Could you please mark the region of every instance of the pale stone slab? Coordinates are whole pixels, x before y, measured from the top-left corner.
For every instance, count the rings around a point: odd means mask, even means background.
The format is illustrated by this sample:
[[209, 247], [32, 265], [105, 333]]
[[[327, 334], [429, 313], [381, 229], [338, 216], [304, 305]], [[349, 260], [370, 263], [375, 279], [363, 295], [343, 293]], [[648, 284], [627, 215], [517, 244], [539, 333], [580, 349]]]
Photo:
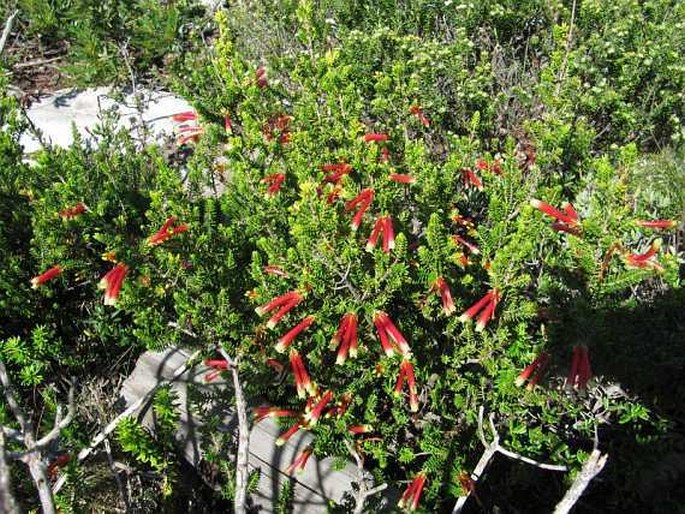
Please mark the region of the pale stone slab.
[[[313, 436], [302, 430], [281, 447], [274, 445], [278, 436], [283, 430], [271, 418], [251, 426], [249, 461], [251, 468], [260, 468], [261, 476], [258, 491], [253, 497], [261, 508], [260, 512], [268, 513], [273, 512], [273, 503], [283, 483], [289, 479], [283, 472], [298, 454], [311, 443]], [[328, 503], [341, 501], [345, 492], [352, 490], [352, 484], [357, 478], [357, 467], [348, 462], [342, 470], [333, 470], [333, 459], [327, 458], [319, 461], [312, 455], [303, 473], [295, 475], [294, 502], [294, 514], [318, 514], [328, 512]], [[201, 436], [198, 429], [204, 422], [189, 409], [187, 389], [190, 383], [199, 391], [232, 386], [219, 380], [208, 383], [203, 380], [208, 368], [201, 364], [183, 374], [173, 385], [179, 399], [180, 425], [177, 437], [188, 461], [197, 467], [201, 459]], [[171, 378], [175, 370], [185, 363], [189, 355], [187, 351], [171, 348], [161, 352], [146, 352], [139, 359], [133, 372], [122, 387], [121, 393], [128, 406], [143, 396], [160, 381]], [[223, 420], [218, 430], [235, 433], [238, 421], [232, 412], [223, 407], [220, 413]], [[146, 405], [138, 417], [150, 427], [152, 420], [151, 410]], [[203, 406], [203, 412], [212, 412], [213, 405]]]
[[[112, 98], [110, 88], [101, 87], [78, 92], [70, 90], [59, 91], [34, 103], [27, 111], [27, 115], [37, 129], [41, 131], [46, 142], [61, 147], [68, 147], [73, 141], [73, 126], [83, 138], [92, 140], [91, 130], [101, 123], [103, 112], [115, 108], [120, 116], [119, 127], [129, 129], [140, 124], [141, 119], [150, 128], [153, 139], [159, 141], [166, 135], [172, 134], [175, 124], [170, 117], [181, 112], [192, 110], [191, 105], [185, 100], [167, 92], [157, 91], [139, 90], [136, 94], [142, 101], [143, 108], [140, 113], [136, 107], [136, 96], [128, 94], [121, 103]], [[30, 134], [24, 134], [20, 141], [27, 155], [41, 149], [40, 142]]]

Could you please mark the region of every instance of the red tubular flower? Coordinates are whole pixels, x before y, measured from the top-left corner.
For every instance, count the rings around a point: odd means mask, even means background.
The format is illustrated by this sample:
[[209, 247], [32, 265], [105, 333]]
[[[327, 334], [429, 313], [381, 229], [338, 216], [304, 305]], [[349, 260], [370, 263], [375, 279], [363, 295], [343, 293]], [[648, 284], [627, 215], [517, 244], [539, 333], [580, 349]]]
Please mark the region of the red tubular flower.
[[378, 331], [381, 343], [382, 346], [387, 356], [391, 356], [395, 354], [392, 347], [389, 343], [391, 339], [398, 347], [402, 355], [409, 355], [411, 350], [406, 340], [386, 313], [382, 311], [378, 311], [374, 316], [374, 323]]
[[462, 171], [464, 178], [464, 182], [466, 187], [473, 186], [479, 190], [483, 190], [483, 184], [481, 180], [470, 168], [464, 168], [460, 171]]
[[337, 186], [327, 195], [326, 199], [326, 203], [329, 205], [333, 204], [339, 197], [343, 189]]
[[387, 163], [390, 159], [390, 150], [386, 147], [385, 146], [381, 148], [381, 155], [379, 159], [380, 163]]
[[281, 417], [294, 417], [298, 415], [295, 411], [283, 409], [271, 406], [260, 406], [255, 409], [254, 414], [254, 423], [258, 423], [266, 418]]
[[161, 244], [171, 237], [180, 233], [186, 232], [189, 228], [187, 224], [183, 224], [173, 227], [177, 220], [178, 219], [174, 216], [167, 218], [167, 219], [158, 232], [149, 237], [147, 241], [149, 245], [153, 246]]
[[309, 422], [309, 426], [313, 426], [317, 423], [323, 412], [327, 404], [332, 400], [333, 396], [333, 391], [327, 390], [312, 409], [304, 415], [305, 420]]
[[385, 253], [389, 253], [395, 246], [395, 238], [391, 215], [384, 216], [383, 237], [383, 244], [382, 248]]
[[312, 382], [300, 354], [295, 350], [291, 350], [290, 355], [290, 360], [292, 372], [294, 376], [298, 394], [298, 397], [305, 398], [307, 392], [312, 397], [316, 392], [316, 387]]
[[352, 313], [347, 313], [342, 318], [337, 332], [331, 342], [331, 348], [334, 349], [340, 345], [336, 360], [336, 364], [342, 364], [346, 361], [348, 350], [351, 357], [356, 357], [358, 341], [358, 320], [356, 314]]
[[31, 279], [32, 288], [35, 289], [41, 285], [57, 277], [63, 272], [63, 267], [56, 265], [39, 275]]
[[400, 501], [398, 503], [398, 507], [402, 509], [407, 508], [411, 511], [417, 510], [420, 500], [427, 478], [423, 472], [419, 472], [409, 485], [401, 497]]
[[315, 322], [315, 316], [307, 316], [294, 327], [284, 335], [280, 338], [275, 348], [279, 353], [283, 353], [293, 342], [298, 335], [305, 330]]
[[573, 354], [571, 368], [565, 386], [580, 390], [584, 390], [587, 384], [593, 375], [592, 372], [589, 359], [589, 353], [587, 347], [584, 345], [576, 345], [573, 349]]
[[351, 172], [352, 168], [349, 164], [345, 163], [339, 163], [337, 164], [327, 164], [322, 167], [323, 171], [327, 173], [327, 176], [323, 180], [324, 183], [328, 183], [339, 184], [343, 177]]
[[261, 316], [275, 309], [291, 302], [298, 299], [301, 301], [302, 300], [302, 296], [299, 292], [295, 291], [291, 291], [275, 298], [269, 302], [256, 308], [255, 311], [259, 316]]
[[385, 325], [385, 318], [387, 318], [387, 315], [383, 316], [385, 314], [379, 311], [374, 317], [374, 324], [378, 332], [379, 337], [382, 348], [386, 355], [386, 356], [391, 357], [394, 355], [394, 350], [390, 342]]
[[368, 433], [373, 431], [373, 427], [371, 425], [365, 424], [363, 425], [356, 425], [348, 427], [348, 430], [347, 430], [350, 434], [357, 435]]
[[286, 474], [291, 475], [295, 472], [300, 473], [304, 470], [307, 462], [313, 451], [312, 447], [306, 447], [299, 455], [288, 467], [285, 471]]
[[411, 113], [415, 115], [422, 124], [426, 127], [430, 126], [430, 120], [426, 117], [421, 108], [418, 104], [414, 104], [409, 109]]
[[369, 134], [365, 134], [364, 139], [365, 142], [384, 142], [388, 140], [389, 138], [388, 134], [382, 133], [367, 133]]
[[185, 144], [192, 140], [192, 141], [197, 142], [202, 134], [204, 134], [204, 130], [201, 126], [197, 125], [190, 126], [183, 126], [178, 129], [181, 134], [177, 140], [177, 144], [180, 146]]
[[376, 220], [366, 246], [366, 251], [371, 252], [373, 251], [377, 243], [379, 237], [384, 227], [384, 216], [379, 216]]
[[104, 301], [105, 305], [115, 305], [117, 300], [126, 275], [128, 271], [128, 266], [118, 263], [107, 273], [102, 278], [99, 284], [99, 287], [105, 289]]
[[277, 173], [266, 176], [261, 181], [261, 182], [269, 185], [266, 194], [267, 198], [275, 195], [280, 189], [286, 177], [285, 173]]
[[67, 465], [71, 460], [71, 456], [67, 453], [62, 453], [49, 463], [46, 470], [49, 478], [52, 479], [56, 476], [59, 469]]
[[347, 203], [346, 210], [348, 212], [359, 206], [358, 210], [354, 216], [351, 225], [353, 231], [356, 231], [359, 227], [366, 211], [374, 199], [374, 190], [368, 188], [363, 190], [352, 200]]
[[553, 207], [549, 204], [533, 198], [530, 202], [531, 206], [539, 210], [548, 216], [554, 218], [554, 223], [550, 226], [557, 231], [562, 231], [576, 235], [580, 234], [580, 227], [578, 215], [573, 206], [569, 202], [565, 202], [561, 205], [565, 212], [562, 212]]
[[393, 173], [388, 176], [389, 180], [399, 183], [406, 184], [413, 184], [416, 180], [414, 176], [406, 174], [401, 174]]
[[260, 66], [255, 73], [255, 79], [257, 87], [262, 89], [268, 86], [268, 82], [266, 76], [266, 70], [264, 66]]
[[482, 159], [477, 159], [475, 162], [475, 168], [481, 171], [488, 171], [490, 167], [488, 162], [486, 160]]
[[75, 218], [87, 210], [87, 206], [83, 202], [79, 202], [73, 206], [67, 207], [59, 212], [60, 217], [65, 220], [73, 219]]
[[232, 130], [232, 121], [229, 115], [225, 115], [224, 118], [224, 127], [227, 134], [230, 134]]
[[499, 293], [496, 289], [492, 289], [483, 297], [464, 312], [459, 319], [462, 323], [471, 320], [480, 312], [480, 314], [476, 328], [477, 331], [482, 331], [493, 315], [499, 300]]
[[463, 237], [456, 234], [451, 237], [455, 243], [460, 245], [468, 249], [472, 254], [477, 255], [480, 253], [478, 246], [470, 242]]
[[275, 442], [276, 446], [281, 446], [284, 444], [294, 435], [301, 429], [305, 427], [300, 422], [296, 422], [295, 424], [291, 426], [288, 430], [279, 436]]
[[172, 120], [176, 122], [180, 122], [193, 121], [198, 119], [198, 114], [193, 111], [186, 111], [174, 115], [172, 116]]
[[447, 283], [443, 277], [438, 277], [433, 287], [435, 291], [440, 293], [443, 305], [443, 310], [446, 315], [450, 315], [456, 310], [448, 283]]
[[674, 220], [638, 220], [634, 223], [641, 227], [645, 228], [664, 229], [673, 228], [677, 226], [678, 222]]
[[[413, 412], [417, 412], [419, 407], [414, 369], [413, 364], [409, 360], [405, 358], [400, 365], [400, 375], [405, 377], [408, 385], [410, 401], [410, 410]], [[397, 383], [396, 385], [396, 393], [397, 391]]]
[[662, 244], [662, 239], [655, 239], [650, 245], [647, 251], [641, 254], [629, 253], [624, 255], [624, 259], [627, 266], [642, 269], [651, 269], [657, 271], [663, 271], [663, 267], [656, 261], [656, 256]]
[[543, 376], [550, 360], [550, 355], [544, 351], [536, 357], [531, 364], [524, 369], [516, 379], [515, 384], [517, 387], [521, 387], [524, 383], [530, 379], [528, 387], [530, 389], [534, 388]]
[[274, 265], [267, 265], [262, 268], [265, 273], [277, 276], [284, 278], [288, 278], [290, 276], [284, 271], [283, 271], [281, 267]]

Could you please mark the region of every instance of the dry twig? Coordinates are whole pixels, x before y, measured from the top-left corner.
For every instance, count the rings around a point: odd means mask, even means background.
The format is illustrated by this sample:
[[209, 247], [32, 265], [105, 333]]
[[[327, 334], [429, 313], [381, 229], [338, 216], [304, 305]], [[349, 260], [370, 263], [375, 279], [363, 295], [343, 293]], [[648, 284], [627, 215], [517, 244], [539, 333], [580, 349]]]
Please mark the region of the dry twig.
[[[494, 423], [494, 417], [491, 413], [488, 419], [493, 438], [491, 442], [487, 441], [483, 427], [484, 409], [481, 405], [479, 410], [477, 431], [480, 440], [484, 447], [484, 451], [475, 468], [471, 474], [471, 478], [475, 484], [482, 476], [494, 456], [499, 453], [512, 459], [521, 461], [539, 468], [552, 471], [568, 471], [566, 466], [542, 463], [516, 453], [500, 446], [500, 438]], [[452, 514], [460, 514], [466, 502], [473, 492], [469, 491], [464, 495], [459, 497], [452, 511]]]
[[573, 482], [562, 499], [555, 507], [554, 514], [567, 514], [578, 501], [589, 484], [602, 470], [605, 466], [608, 458], [607, 454], [602, 455], [599, 450], [595, 448], [588, 459], [583, 466]]
[[5, 47], [10, 34], [12, 29], [13, 24], [15, 20], [19, 13], [19, 10], [15, 10], [9, 17], [6, 21], [2, 34], [0, 36], [0, 55], [1, 55]]
[[236, 411], [238, 418], [238, 445], [236, 465], [236, 492], [234, 500], [234, 512], [237, 514], [244, 514], [246, 510], [248, 477], [249, 427], [247, 419], [247, 409], [245, 400], [237, 369], [238, 359], [233, 360], [223, 348], [219, 347], [219, 351], [228, 364], [233, 378], [234, 390], [236, 405]]
[[352, 514], [363, 514], [365, 503], [367, 498], [376, 494], [386, 489], [388, 485], [385, 483], [369, 489], [370, 477], [370, 473], [364, 469], [362, 460], [360, 456], [349, 441], [345, 440], [344, 442], [348, 450], [355, 460], [358, 468], [358, 484], [359, 488], [355, 495], [355, 508]]

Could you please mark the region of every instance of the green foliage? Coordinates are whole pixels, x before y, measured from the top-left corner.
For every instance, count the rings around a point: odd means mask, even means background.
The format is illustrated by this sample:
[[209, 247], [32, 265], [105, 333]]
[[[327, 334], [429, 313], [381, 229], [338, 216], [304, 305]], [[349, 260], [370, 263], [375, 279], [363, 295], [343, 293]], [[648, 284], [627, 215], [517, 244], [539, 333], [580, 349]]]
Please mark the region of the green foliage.
[[[16, 8], [20, 13], [16, 27], [20, 30], [22, 37], [48, 47], [62, 47], [66, 41], [68, 48], [65, 64], [61, 67], [75, 86], [85, 86], [115, 82], [119, 84], [129, 83], [132, 74], [137, 80], [153, 78], [155, 69], [164, 66], [164, 58], [172, 54], [181, 54], [189, 49], [195, 33], [202, 28], [200, 24], [204, 10], [195, 0], [184, 0], [160, 3], [153, 0], [11, 0], [0, 8], [0, 19], [4, 19]], [[21, 49], [17, 49], [17, 57], [21, 57]]]

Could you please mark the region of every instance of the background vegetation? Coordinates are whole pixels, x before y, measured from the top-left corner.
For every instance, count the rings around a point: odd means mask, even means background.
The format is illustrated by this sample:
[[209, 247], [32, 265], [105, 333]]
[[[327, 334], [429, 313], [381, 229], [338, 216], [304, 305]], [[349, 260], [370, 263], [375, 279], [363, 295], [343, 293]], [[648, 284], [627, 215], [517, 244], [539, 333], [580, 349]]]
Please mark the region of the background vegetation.
[[[427, 512], [450, 510], [461, 490], [457, 476], [472, 470], [482, 450], [474, 432], [478, 406], [494, 413], [505, 445], [528, 456], [578, 469], [597, 438], [611, 463], [578, 506], [578, 511], [678, 512], [684, 502], [679, 484], [685, 469], [681, 371], [685, 362], [682, 223], [685, 206], [685, 166], [683, 159], [685, 7], [676, 1], [486, 2], [475, 5], [457, 2], [257, 2], [229, 4], [216, 18], [214, 45], [188, 44], [203, 51], [180, 52], [178, 34], [190, 5], [62, 6], [73, 18], [41, 3], [22, 6], [22, 31], [44, 40], [71, 40], [69, 59], [83, 64], [78, 81], [124, 80], [120, 42], [137, 49], [133, 72], [142, 74], [171, 51], [166, 72], [175, 90], [193, 102], [204, 134], [169, 155], [103, 125], [96, 146], [80, 141], [68, 150], [48, 148], [30, 165], [23, 162], [18, 136], [26, 127], [15, 99], [3, 96], [0, 112], [0, 193], [5, 207], [0, 217], [0, 354], [39, 425], [48, 426], [73, 374], [85, 385], [78, 415], [54, 451], [77, 452], [95, 429], [113, 417], [114, 408], [93, 417], [92, 385], [113, 392], [140, 352], [176, 344], [204, 349], [208, 358], [218, 343], [243, 360], [241, 371], [250, 401], [303, 410], [291, 376], [277, 389], [266, 357], [288, 360], [273, 350], [278, 337], [307, 314], [316, 313], [316, 322], [296, 343], [314, 380], [340, 400], [346, 392], [353, 399], [346, 413], [313, 426], [315, 455], [347, 457], [348, 426], [369, 423], [381, 442], [363, 436], [358, 444], [377, 480], [401, 489], [420, 471], [429, 477], [421, 506]], [[173, 398], [162, 393], [157, 402], [162, 421], [154, 436], [131, 421], [121, 427], [115, 451], [144, 473], [137, 503], [144, 510], [187, 508], [190, 495], [174, 478], [185, 472], [169, 439], [174, 421]], [[549, 512], [570, 478], [498, 460], [478, 489], [482, 510]], [[377, 310], [387, 311], [410, 342], [419, 388], [419, 413], [393, 393], [401, 358], [383, 357], [372, 318]], [[95, 485], [98, 463], [69, 466], [70, 484], [58, 500], [65, 510], [97, 509], [110, 489]], [[359, 314], [361, 343], [360, 356], [338, 367], [328, 344], [345, 312]], [[581, 236], [552, 231], [548, 219], [528, 204], [531, 198], [573, 202], [581, 220]], [[305, 301], [273, 331], [267, 331], [253, 308], [293, 288], [308, 292]], [[455, 318], [493, 286], [503, 293], [495, 318], [481, 334]], [[596, 377], [585, 393], [562, 388], [576, 344], [587, 344]], [[97, 283], [115, 259], [131, 267], [116, 307], [104, 306]], [[363, 251], [376, 217], [391, 214], [398, 240], [392, 253]], [[541, 351], [550, 352], [552, 365], [542, 385], [530, 392], [513, 386], [518, 373]], [[377, 195], [357, 234], [350, 230], [345, 203], [370, 186]], [[329, 206], [322, 165], [346, 161], [355, 170], [341, 181], [340, 201]], [[626, 267], [625, 255], [643, 252], [657, 236], [664, 241], [657, 260], [664, 271]], [[218, 461], [219, 493], [203, 499], [209, 511], [232, 494], [232, 463]], [[156, 248], [145, 241], [173, 214], [190, 228]], [[433, 285], [439, 275], [449, 282], [457, 313], [446, 317]], [[34, 291], [30, 279], [58, 262], [64, 275]], [[680, 225], [662, 233], [638, 227], [636, 219], [675, 219]], [[388, 133], [389, 161], [383, 162], [380, 146], [362, 140], [367, 132]], [[448, 237], [456, 231], [480, 246], [480, 255], [469, 255]], [[37, 501], [16, 464], [18, 492], [28, 508]], [[66, 221], [57, 213], [81, 201], [89, 207], [83, 215]], [[285, 173], [280, 191], [266, 198], [265, 177]], [[485, 183], [482, 192], [464, 183], [464, 167], [472, 168]], [[474, 220], [476, 232], [465, 232], [452, 220], [457, 212]], [[501, 163], [502, 175], [474, 167], [478, 159]], [[388, 180], [390, 172], [413, 175], [410, 187]], [[266, 264], [276, 264], [288, 273], [286, 280], [263, 272]], [[3, 403], [0, 424], [13, 424]], [[414, 105], [430, 120], [428, 127], [410, 108]], [[265, 69], [266, 86], [258, 84], [258, 68]]]

